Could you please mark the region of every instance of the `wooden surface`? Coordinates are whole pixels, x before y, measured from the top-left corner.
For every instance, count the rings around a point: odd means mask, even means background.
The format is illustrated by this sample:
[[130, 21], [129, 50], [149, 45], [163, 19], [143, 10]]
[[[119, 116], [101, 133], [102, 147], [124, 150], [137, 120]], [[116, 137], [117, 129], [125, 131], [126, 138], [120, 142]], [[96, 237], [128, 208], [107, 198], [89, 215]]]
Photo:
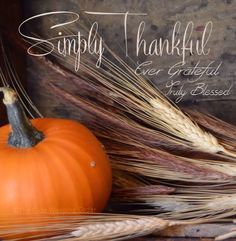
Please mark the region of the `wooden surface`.
[[199, 238], [203, 237], [208, 238], [213, 238], [220, 235], [227, 233], [229, 233], [231, 230], [236, 228], [235, 224], [198, 224], [200, 225], [195, 225], [177, 226], [168, 228], [156, 234], [159, 236], [166, 237], [173, 237], [192, 238]]
[[[126, 1], [104, 0], [82, 0], [78, 1], [66, 0], [46, 0], [43, 5], [39, 0], [31, 2], [24, 0], [25, 18], [43, 12], [59, 10], [72, 10], [79, 13], [84, 11], [123, 12], [127, 11], [132, 12], [147, 13], [147, 16], [138, 17], [130, 16], [128, 22], [128, 45], [130, 58], [124, 57], [124, 32], [122, 18], [118, 16], [110, 18], [102, 16], [98, 17], [90, 16], [91, 21], [98, 20], [100, 32], [109, 46], [120, 56], [133, 67], [137, 66], [134, 48], [138, 24], [142, 20], [146, 21], [146, 26], [144, 35], [147, 41], [160, 37], [170, 39], [174, 23], [179, 20], [183, 27], [190, 21], [194, 22], [195, 26], [192, 37], [194, 42], [202, 36], [203, 27], [207, 21], [213, 21], [213, 31], [209, 41], [209, 45], [211, 49], [209, 56], [187, 56], [187, 62], [193, 65], [200, 61], [203, 66], [212, 61], [218, 62], [223, 61], [218, 76], [211, 77], [203, 76], [202, 81], [208, 84], [211, 89], [217, 88], [223, 89], [233, 84], [231, 91], [229, 96], [194, 96], [188, 95], [178, 104], [181, 106], [189, 106], [203, 109], [211, 113], [232, 123], [236, 124], [236, 112], [234, 111], [236, 106], [235, 66], [236, 58], [235, 36], [236, 0], [218, 0], [214, 1], [206, 0], [188, 0], [184, 1], [180, 0], [171, 1], [159, 0], [134, 0]], [[158, 57], [140, 55], [138, 61], [153, 61], [154, 65], [160, 68], [166, 69], [174, 63], [178, 62], [178, 56], [166, 56]], [[151, 79], [165, 94], [168, 89], [166, 85], [168, 77], [166, 71], [162, 71], [157, 77], [153, 76], [145, 76]], [[43, 36], [49, 34], [49, 27], [50, 21], [43, 20], [34, 25], [34, 30]], [[35, 98], [36, 104], [38, 104], [43, 112], [56, 114], [53, 109], [45, 111], [44, 106], [48, 106], [49, 101], [53, 101], [50, 97], [45, 94], [43, 99]], [[34, 66], [34, 70], [29, 72], [29, 81], [30, 85], [38, 85], [40, 79], [37, 74], [41, 75], [40, 68]], [[192, 88], [194, 84], [190, 83], [188, 77], [179, 75], [175, 78], [184, 84], [184, 89], [188, 90]], [[53, 77], [53, 73], [49, 70], [44, 74]], [[56, 100], [56, 105], [64, 105]], [[47, 91], [40, 87], [40, 92]], [[169, 98], [175, 99], [174, 95], [170, 95]], [[34, 98], [38, 93], [32, 92]], [[78, 31], [78, 28], [74, 27], [73, 31]], [[66, 84], [64, 79], [61, 84]], [[30, 75], [33, 71], [35, 75]]]
[[159, 241], [163, 240], [168, 241], [190, 241], [205, 240], [203, 241], [213, 240], [217, 236], [228, 233], [232, 230], [236, 228], [236, 226], [232, 224], [201, 224], [199, 225], [177, 226], [168, 228], [154, 235], [143, 238], [135, 238], [131, 240], [136, 241]]

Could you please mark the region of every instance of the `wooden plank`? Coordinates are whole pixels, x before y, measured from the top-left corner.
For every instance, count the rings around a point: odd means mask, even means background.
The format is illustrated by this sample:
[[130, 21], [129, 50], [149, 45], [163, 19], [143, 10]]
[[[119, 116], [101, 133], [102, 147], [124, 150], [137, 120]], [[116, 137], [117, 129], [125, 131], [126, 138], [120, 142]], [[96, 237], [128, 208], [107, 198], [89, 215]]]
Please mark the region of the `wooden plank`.
[[168, 237], [186, 237], [186, 238], [190, 237], [194, 237], [198, 238], [202, 237], [209, 238], [214, 238], [217, 236], [230, 232], [231, 230], [236, 228], [236, 225], [232, 224], [225, 224], [221, 223], [223, 224], [207, 224], [189, 225], [170, 227], [156, 234], [159, 236]]

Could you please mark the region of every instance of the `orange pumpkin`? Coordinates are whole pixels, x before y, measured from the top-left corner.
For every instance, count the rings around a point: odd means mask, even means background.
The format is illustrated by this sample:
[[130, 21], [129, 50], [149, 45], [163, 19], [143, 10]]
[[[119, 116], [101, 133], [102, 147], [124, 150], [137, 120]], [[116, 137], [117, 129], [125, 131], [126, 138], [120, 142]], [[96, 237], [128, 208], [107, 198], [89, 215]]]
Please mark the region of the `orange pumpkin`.
[[8, 116], [10, 124], [0, 128], [0, 218], [10, 216], [8, 223], [14, 222], [22, 216], [50, 214], [56, 214], [66, 213], [66, 215], [76, 212], [98, 212], [102, 211], [108, 200], [111, 190], [112, 181], [110, 164], [101, 144], [91, 132], [87, 128], [75, 121], [62, 119], [44, 118], [35, 119], [30, 122], [26, 117], [14, 91], [8, 88], [2, 88], [4, 95], [4, 102], [7, 107]]

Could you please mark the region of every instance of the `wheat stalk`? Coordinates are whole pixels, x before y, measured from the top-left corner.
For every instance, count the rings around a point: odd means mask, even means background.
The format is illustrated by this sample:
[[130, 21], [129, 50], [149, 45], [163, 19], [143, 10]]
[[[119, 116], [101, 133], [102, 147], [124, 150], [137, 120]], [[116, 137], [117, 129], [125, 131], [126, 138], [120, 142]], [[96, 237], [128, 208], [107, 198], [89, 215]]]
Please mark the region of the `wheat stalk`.
[[[13, 235], [15, 240], [22, 240], [22, 235], [25, 240], [49, 241], [63, 240], [74, 241], [78, 240], [89, 241], [91, 240], [96, 241], [102, 240], [103, 241], [108, 240], [112, 241], [125, 240], [132, 238], [143, 236], [161, 231], [172, 226], [197, 224], [206, 222], [206, 220], [179, 221], [171, 220], [167, 220], [154, 216], [127, 215], [121, 214], [103, 214], [83, 215], [74, 213], [72, 216], [65, 214], [58, 215], [52, 217], [45, 215], [45, 220], [34, 225], [33, 224], [28, 226], [24, 224], [24, 217], [18, 220], [15, 220], [15, 226], [11, 225], [3, 224], [4, 220], [0, 220], [0, 234], [2, 238], [9, 238], [9, 235]], [[220, 240], [229, 237], [233, 237], [233, 232], [226, 235], [222, 235], [217, 238]], [[28, 221], [31, 220], [34, 222], [34, 217], [30, 217]], [[58, 223], [57, 219], [61, 221]]]
[[202, 126], [211, 131], [220, 138], [227, 138], [235, 141], [236, 139], [236, 127], [231, 124], [227, 123], [216, 117], [206, 113], [202, 113], [198, 111], [194, 110], [187, 109], [186, 112], [198, 123]]
[[152, 105], [156, 117], [160, 119], [161, 122], [167, 124], [169, 130], [171, 127], [171, 133], [173, 133], [181, 138], [185, 139], [192, 143], [195, 148], [202, 151], [207, 152], [214, 153], [221, 152], [225, 152], [225, 148], [219, 144], [218, 140], [211, 134], [203, 130], [187, 116], [177, 108], [173, 108], [170, 104], [165, 102], [158, 99], [151, 99], [150, 101], [151, 107]]
[[[136, 210], [139, 212], [150, 213], [157, 213], [159, 217], [167, 219], [180, 220], [187, 220], [191, 221], [198, 220], [203, 220], [206, 222], [210, 222], [219, 220], [223, 221], [224, 220], [232, 220], [234, 215], [236, 215], [236, 197], [235, 193], [236, 189], [235, 185], [230, 184], [220, 185], [216, 185], [189, 187], [187, 186], [179, 187], [172, 184], [176, 189], [174, 193], [170, 195], [151, 194], [143, 196], [129, 196], [128, 193], [123, 193], [123, 196], [116, 197], [118, 201], [122, 204], [132, 203], [139, 204], [144, 204], [149, 205], [141, 210]], [[135, 206], [133, 210], [135, 212]]]
[[[224, 234], [218, 236], [214, 239], [217, 241], [223, 240], [231, 238], [235, 238], [236, 236], [236, 229], [234, 229], [230, 232], [228, 232]], [[236, 220], [233, 220], [233, 223], [236, 223]]]
[[[183, 113], [179, 108], [174, 105], [155, 88], [144, 79], [142, 77], [135, 75], [132, 69], [122, 60], [114, 53], [110, 51], [113, 55], [126, 70], [130, 75], [130, 79], [132, 76], [132, 81], [126, 78], [125, 79], [125, 75], [119, 74], [117, 79], [117, 72], [119, 71], [119, 67], [115, 65], [105, 58], [106, 67], [111, 71], [113, 71], [113, 78], [123, 84], [127, 84], [127, 91], [133, 88], [133, 93], [135, 96], [141, 96], [146, 99], [150, 105], [146, 105], [141, 99], [141, 103], [137, 97], [133, 103], [133, 107], [130, 108], [136, 115], [139, 109], [140, 110], [145, 112], [152, 117], [151, 123], [148, 119], [142, 118], [143, 120], [147, 120], [149, 124], [155, 125], [168, 133], [177, 137], [181, 140], [186, 140], [196, 149], [208, 153], [223, 153], [232, 157], [236, 157], [236, 153], [226, 149], [223, 145], [220, 144], [216, 137], [212, 134], [201, 129], [196, 123], [192, 121], [190, 117]], [[106, 81], [102, 80], [101, 82], [103, 83]], [[140, 86], [137, 89], [137, 84]], [[141, 86], [143, 89], [139, 90]], [[110, 72], [108, 76], [111, 76]], [[132, 103], [132, 97], [130, 101]], [[92, 71], [92, 68], [89, 69]]]
[[[123, 94], [124, 97], [128, 96], [127, 101], [133, 105], [126, 107], [135, 115], [139, 114], [141, 119], [147, 121], [148, 123], [158, 127], [170, 134], [175, 136], [180, 140], [187, 140], [192, 147], [198, 150], [208, 153], [223, 153], [234, 158], [236, 157], [236, 153], [227, 149], [219, 143], [218, 139], [210, 133], [203, 130], [185, 114], [165, 97], [145, 79], [135, 74], [132, 68], [129, 67], [126, 63], [107, 47], [109, 51], [127, 72], [126, 74], [120, 67], [104, 57], [104, 64], [110, 71], [103, 70], [101, 75], [97, 70], [93, 68], [90, 61], [90, 66], [83, 66], [83, 70], [89, 75], [96, 77], [96, 79], [113, 90], [117, 91], [117, 94]], [[113, 81], [119, 82], [120, 89], [117, 90], [116, 83]], [[148, 106], [143, 100], [145, 99], [149, 104]], [[149, 114], [147, 115], [143, 115], [143, 111]], [[151, 121], [146, 117], [152, 117]], [[119, 103], [121, 101], [113, 99]], [[125, 89], [125, 91], [121, 91], [121, 89]], [[130, 95], [130, 90], [133, 95]], [[111, 77], [108, 80], [107, 77]]]
[[[169, 134], [169, 138], [173, 140], [173, 138], [180, 143], [188, 146], [193, 149], [212, 154], [222, 153], [229, 157], [236, 158], [236, 154], [233, 150], [228, 150], [225, 146], [221, 144], [214, 135], [203, 130], [185, 114], [179, 109], [148, 81], [140, 76], [136, 75], [132, 68], [129, 66], [110, 49], [105, 45], [107, 51], [118, 61], [118, 65], [103, 56], [102, 61], [105, 68], [101, 67], [98, 70], [95, 66], [94, 61], [84, 57], [84, 61], [80, 62], [80, 71], [86, 76], [90, 76], [90, 82], [95, 80], [106, 87], [111, 93], [108, 98], [124, 107], [123, 110], [131, 114]], [[72, 66], [76, 58], [70, 55], [67, 59], [67, 63]], [[56, 52], [52, 53], [59, 59], [62, 58]], [[63, 31], [73, 34], [66, 27]], [[86, 31], [87, 31], [86, 27], [82, 26]], [[123, 105], [128, 104], [128, 107]], [[40, 48], [47, 48], [45, 46]]]
[[231, 238], [235, 238], [236, 236], [236, 230], [234, 230], [232, 231], [222, 235], [217, 236], [215, 239], [217, 241], [225, 240]]
[[[106, 66], [112, 73], [108, 72], [105, 70], [101, 70], [102, 74], [97, 70], [90, 66], [89, 67], [82, 64], [83, 71], [103, 84], [116, 93], [110, 97], [111, 99], [119, 104], [124, 105], [124, 103], [129, 103], [125, 110], [137, 117], [159, 129], [168, 133], [178, 139], [180, 143], [184, 140], [194, 149], [211, 154], [222, 153], [232, 157], [236, 157], [236, 155], [233, 151], [227, 150], [224, 146], [220, 144], [217, 138], [210, 133], [203, 130], [185, 114], [182, 111], [172, 104], [156, 90], [143, 79], [133, 77], [132, 81], [129, 81], [132, 75], [127, 78], [126, 76], [119, 72], [119, 68], [109, 61], [105, 59]], [[130, 71], [126, 64], [119, 59], [125, 68]], [[120, 82], [119, 87], [117, 87], [117, 82]], [[140, 90], [141, 86], [146, 89]], [[123, 97], [124, 101], [120, 102]], [[140, 87], [136, 87], [138, 83]], [[147, 103], [142, 99], [146, 99]], [[121, 90], [125, 88], [127, 90]], [[132, 94], [129, 94], [131, 90]], [[174, 137], [170, 137], [171, 140]], [[135, 82], [135, 84], [131, 83]]]
[[41, 113], [39, 111], [35, 105], [34, 105], [23, 86], [22, 85], [18, 75], [14, 67], [10, 61], [8, 56], [7, 55], [6, 47], [4, 43], [3, 37], [1, 31], [0, 33], [0, 48], [2, 60], [2, 63], [3, 67], [0, 67], [0, 79], [2, 83], [2, 86], [6, 87], [8, 86], [12, 86], [12, 87], [16, 92], [20, 101], [24, 108], [31, 117], [33, 118], [34, 116], [33, 112], [37, 114], [37, 116], [42, 117]]
[[94, 214], [76, 213], [67, 215], [65, 212], [61, 214], [52, 214], [56, 216], [41, 215], [39, 218], [43, 220], [27, 226], [25, 223], [29, 223], [30, 219], [32, 223], [33, 223], [36, 216], [28, 217], [23, 216], [19, 219], [16, 219], [14, 224], [9, 225], [6, 223], [8, 219], [0, 219], [0, 236], [3, 238], [8, 238], [12, 236], [15, 236], [14, 240], [21, 240], [21, 234], [24, 238], [24, 240], [82, 240], [125, 240], [129, 238], [138, 237], [153, 233], [164, 229], [171, 226], [187, 224], [191, 224], [194, 222], [176, 221], [172, 221], [166, 220], [153, 216], [127, 215], [121, 214], [110, 214], [106, 213], [102, 214]]
[[[182, 149], [181, 145], [186, 149], [189, 144], [192, 143], [190, 148], [192, 149], [214, 154], [221, 152], [225, 153], [230, 156], [234, 156], [235, 153], [225, 148], [226, 144], [221, 144], [217, 138], [210, 133], [199, 127], [197, 123], [193, 122], [191, 118], [180, 110], [175, 105], [169, 104], [171, 103], [160, 95], [156, 97], [149, 98], [149, 103], [151, 107], [143, 102], [138, 102], [138, 106], [135, 107], [136, 111], [143, 111], [154, 117], [149, 124], [159, 124], [156, 126], [165, 131], [167, 130], [173, 135], [178, 136], [179, 140], [174, 139], [172, 136], [168, 136], [169, 147], [178, 145], [178, 149]], [[132, 98], [123, 96], [119, 93], [115, 93], [111, 91], [112, 87], [106, 88], [93, 85], [93, 83], [90, 79], [80, 76], [79, 80], [75, 75], [51, 63], [50, 61], [46, 60], [50, 67], [59, 73], [71, 79], [80, 89], [84, 87], [83, 85], [87, 82], [87, 91], [92, 91], [94, 96], [96, 97], [96, 93], [100, 93], [98, 97], [106, 98], [105, 103], [111, 103], [112, 106], [116, 101], [121, 104], [126, 106], [126, 110], [132, 113], [135, 101], [132, 103]], [[212, 131], [216, 130], [225, 134], [227, 129], [231, 131], [228, 135], [232, 136], [232, 130], [234, 133], [235, 129], [219, 120], [214, 120], [211, 118], [204, 116], [207, 120], [206, 127], [210, 126]], [[166, 141], [167, 143], [166, 136], [162, 132], [156, 131], [163, 146]], [[105, 77], [101, 76], [97, 72], [95, 75], [91, 74], [94, 69], [90, 69], [90, 74], [96, 78]], [[82, 64], [82, 69], [88, 74], [89, 69]], [[144, 140], [147, 139], [151, 135], [154, 139], [153, 133], [149, 133]], [[98, 80], [106, 85], [103, 80]], [[197, 116], [191, 112], [196, 119]], [[150, 129], [146, 129], [145, 132], [150, 131]], [[219, 124], [221, 124], [221, 129], [219, 128]], [[139, 128], [139, 132], [143, 129]], [[123, 97], [125, 99], [121, 101]], [[197, 120], [202, 121], [199, 118]], [[185, 139], [187, 143], [183, 141]], [[44, 63], [45, 60], [41, 61]]]

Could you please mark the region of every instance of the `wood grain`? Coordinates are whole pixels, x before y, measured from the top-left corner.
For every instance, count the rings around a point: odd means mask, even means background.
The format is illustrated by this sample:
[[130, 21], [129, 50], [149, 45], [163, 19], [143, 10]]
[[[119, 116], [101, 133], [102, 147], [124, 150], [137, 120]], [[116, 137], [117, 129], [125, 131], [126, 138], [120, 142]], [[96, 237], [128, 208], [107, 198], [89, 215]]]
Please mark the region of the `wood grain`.
[[[136, 241], [162, 241], [160, 240], [167, 241], [195, 241], [199, 240], [204, 241], [209, 241], [214, 240], [215, 237], [229, 232], [233, 229], [235, 229], [235, 225], [231, 224], [202, 224], [198, 225], [178, 226], [168, 228], [156, 234], [157, 238], [152, 235], [151, 237], [137, 238], [131, 240]], [[234, 240], [236, 239], [232, 239], [230, 240]]]
[[[194, 41], [200, 38], [202, 34], [204, 24], [208, 21], [213, 21], [213, 31], [209, 43], [211, 50], [208, 56], [199, 56], [193, 55], [187, 56], [187, 63], [194, 66], [199, 60], [203, 66], [208, 64], [211, 60], [217, 63], [222, 62], [219, 75], [212, 77], [204, 76], [201, 81], [205, 83], [212, 89], [223, 89], [233, 84], [231, 91], [229, 96], [193, 96], [188, 94], [178, 105], [185, 106], [197, 107], [207, 111], [236, 125], [236, 112], [234, 111], [236, 106], [235, 66], [236, 58], [235, 36], [236, 0], [218, 0], [214, 1], [204, 0], [190, 0], [186, 1], [178, 0], [173, 1], [155, 0], [134, 0], [126, 1], [104, 0], [80, 0], [82, 1], [47, 0], [45, 4], [41, 4], [41, 1], [36, 1], [32, 4], [24, 0], [25, 18], [42, 12], [68, 9], [80, 13], [84, 10], [91, 11], [116, 12], [126, 12], [124, 11], [147, 13], [147, 16], [138, 17], [130, 16], [128, 20], [128, 40], [129, 54], [130, 58], [124, 57], [124, 32], [122, 18], [118, 16], [110, 18], [109, 16], [102, 16], [98, 17], [90, 16], [91, 21], [97, 20], [99, 24], [100, 33], [112, 50], [122, 57], [132, 66], [136, 66], [135, 48], [138, 23], [143, 20], [146, 22], [146, 26], [144, 35], [148, 42], [155, 38], [166, 38], [170, 39], [173, 26], [176, 21], [180, 21], [183, 27], [190, 21], [194, 22], [195, 26], [192, 37]], [[159, 57], [140, 55], [138, 61], [153, 61], [153, 66], [155, 67], [166, 69], [179, 60], [179, 56], [165, 56]], [[166, 85], [168, 78], [167, 71], [163, 71], [157, 76], [148, 76], [165, 94], [167, 91]], [[43, 20], [34, 27], [34, 31], [43, 35], [49, 34], [49, 29], [50, 21]], [[174, 78], [184, 84], [184, 89], [189, 90], [195, 85], [189, 82], [190, 78], [181, 75]], [[29, 84], [37, 85], [40, 80], [37, 74], [41, 69], [34, 66], [35, 76], [29, 75]], [[48, 98], [40, 99], [35, 103], [45, 102], [45, 106], [47, 106], [49, 96], [44, 96]], [[78, 31], [78, 27], [73, 26], [72, 31]], [[170, 97], [174, 100], [175, 98], [172, 94]], [[29, 65], [29, 69], [34, 67]], [[45, 91], [42, 87], [41, 92]]]

